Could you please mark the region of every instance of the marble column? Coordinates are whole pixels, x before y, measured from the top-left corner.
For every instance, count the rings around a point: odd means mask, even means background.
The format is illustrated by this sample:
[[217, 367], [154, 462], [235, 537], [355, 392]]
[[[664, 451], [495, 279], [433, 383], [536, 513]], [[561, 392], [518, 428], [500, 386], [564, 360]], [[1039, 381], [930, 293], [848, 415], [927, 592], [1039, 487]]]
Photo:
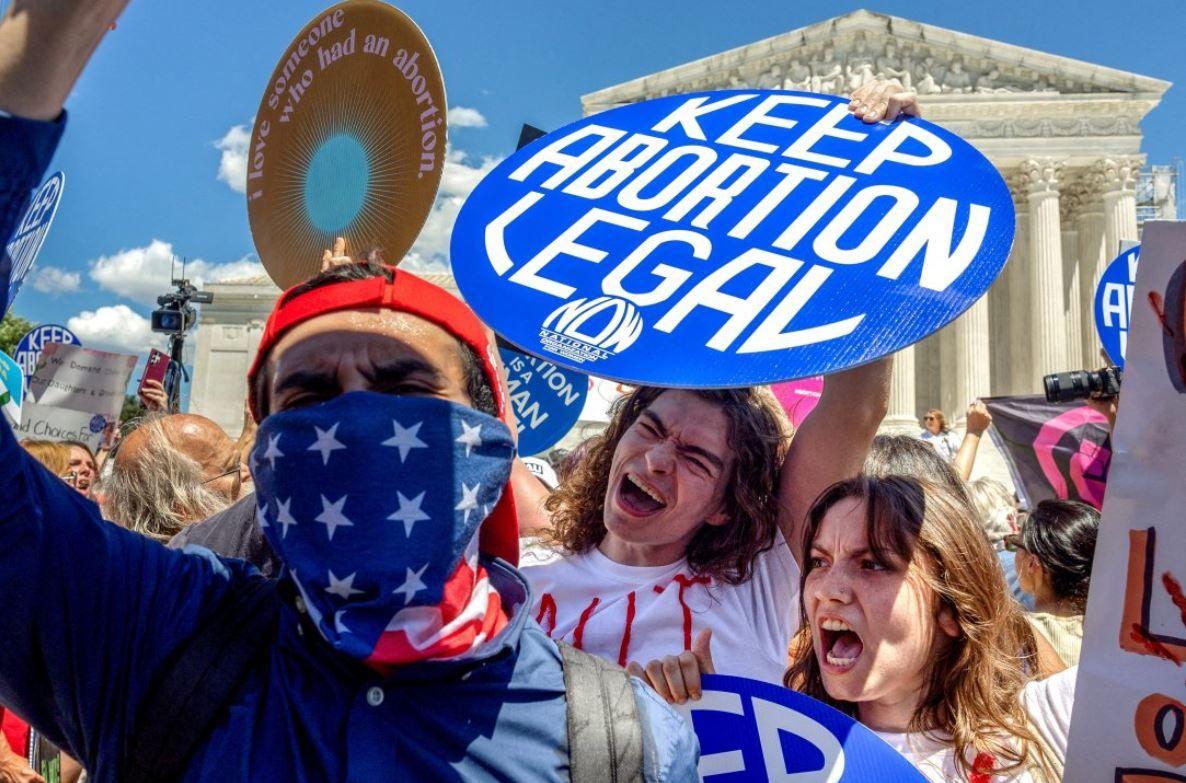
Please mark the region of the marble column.
[[1066, 369], [1079, 369], [1083, 367], [1081, 330], [1083, 325], [1082, 314], [1081, 288], [1082, 284], [1079, 267], [1078, 225], [1075, 219], [1081, 207], [1079, 188], [1076, 183], [1073, 187], [1063, 187], [1060, 197], [1064, 320], [1066, 339], [1065, 351]]
[[952, 341], [954, 360], [949, 366], [954, 377], [954, 400], [951, 415], [962, 426], [968, 404], [975, 399], [989, 395], [991, 390], [991, 375], [989, 317], [989, 303], [987, 293], [978, 300], [949, 327], [952, 332]]
[[1093, 167], [1086, 172], [1081, 182], [1081, 200], [1082, 210], [1077, 217], [1079, 256], [1081, 330], [1081, 357], [1084, 368], [1095, 366], [1099, 360], [1100, 343], [1096, 331], [1094, 317], [1094, 298], [1100, 275], [1106, 263], [1104, 227], [1105, 219], [1101, 188], [1103, 181], [1103, 174]]
[[1026, 384], [1033, 392], [1040, 389], [1042, 375], [1063, 370], [1066, 362], [1066, 340], [1064, 316], [1059, 195], [1058, 187], [1062, 164], [1051, 158], [1025, 160], [1022, 167], [1028, 190], [1029, 240], [1028, 300], [1031, 319], [1030, 341], [1032, 348], [1030, 370]]
[[1142, 160], [1141, 156], [1125, 156], [1098, 161], [1094, 166], [1102, 178], [1101, 186], [1104, 216], [1104, 266], [1120, 254], [1120, 243], [1124, 240], [1139, 240], [1136, 215], [1135, 184]]
[[888, 413], [883, 423], [884, 429], [894, 432], [917, 434], [920, 426], [916, 406], [914, 346], [909, 346], [894, 354], [894, 361], [891, 379], [891, 386]]
[[1001, 392], [1012, 395], [1032, 392], [1029, 381], [1031, 347], [1030, 342], [1030, 325], [1031, 319], [1028, 277], [1031, 260], [1029, 246], [1029, 223], [1026, 180], [1020, 171], [1014, 171], [1006, 178], [1013, 196], [1016, 215], [1015, 236], [1011, 253], [1003, 277], [1007, 306], [1007, 329], [1001, 331], [1008, 335], [1005, 344], [996, 347], [998, 357], [1004, 358], [997, 365], [1007, 367], [1007, 378], [1002, 380]]

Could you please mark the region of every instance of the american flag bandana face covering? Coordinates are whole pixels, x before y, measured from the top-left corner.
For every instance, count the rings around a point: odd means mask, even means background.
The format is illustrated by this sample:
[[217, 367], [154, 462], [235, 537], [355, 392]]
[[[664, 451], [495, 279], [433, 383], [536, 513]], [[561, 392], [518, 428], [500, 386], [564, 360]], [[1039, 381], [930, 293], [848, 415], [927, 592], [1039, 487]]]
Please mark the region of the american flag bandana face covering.
[[403, 397], [367, 392], [351, 392], [314, 406], [270, 415], [260, 426], [251, 459], [263, 532], [286, 565], [319, 632], [335, 650], [380, 669], [427, 658], [459, 658], [475, 651], [507, 624], [507, 614], [478, 557], [478, 529], [500, 498], [511, 471], [515, 449], [509, 428], [497, 419], [461, 405], [435, 398]]

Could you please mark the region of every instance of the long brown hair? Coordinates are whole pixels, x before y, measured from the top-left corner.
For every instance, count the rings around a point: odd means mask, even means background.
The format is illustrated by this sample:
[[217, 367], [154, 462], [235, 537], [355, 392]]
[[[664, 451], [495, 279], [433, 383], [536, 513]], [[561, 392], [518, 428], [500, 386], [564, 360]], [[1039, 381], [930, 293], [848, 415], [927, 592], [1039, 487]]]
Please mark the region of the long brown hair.
[[[735, 456], [731, 471], [725, 478], [724, 507], [730, 521], [722, 526], [702, 525], [689, 544], [686, 559], [694, 574], [704, 574], [733, 585], [748, 580], [754, 560], [759, 553], [773, 546], [778, 514], [777, 495], [779, 476], [791, 430], [784, 413], [768, 389], [756, 388], [688, 391], [720, 408], [729, 422], [728, 443]], [[613, 456], [622, 437], [648, 407], [668, 389], [641, 386], [620, 398], [613, 406], [611, 420], [605, 431], [591, 440], [584, 455], [572, 473], [545, 502], [553, 523], [549, 542], [571, 553], [584, 553], [599, 544], [606, 534], [603, 511]]]
[[[994, 552], [975, 520], [975, 513], [965, 498], [940, 485], [904, 476], [877, 478], [863, 476], [833, 485], [822, 494], [810, 512], [804, 536], [804, 553], [809, 552], [824, 516], [836, 503], [852, 497], [866, 503], [866, 532], [871, 550], [894, 552], [906, 562], [917, 561], [921, 578], [936, 597], [936, 612], [946, 607], [958, 623], [961, 635], [947, 643], [934, 645], [921, 700], [909, 724], [909, 731], [951, 743], [961, 776], [970, 779], [976, 755], [986, 753], [994, 759], [993, 775], [1010, 775], [1024, 769], [1058, 779], [1054, 770], [1059, 767], [1030, 725], [1020, 697], [1023, 688], [1037, 668], [1037, 648], [1033, 632], [1019, 605], [1010, 597]], [[793, 657], [783, 683], [856, 717], [858, 704], [833, 699], [826, 690], [811, 639], [812, 629], [801, 597], [801, 628], [791, 646]], [[813, 565], [806, 557], [801, 576], [801, 593]]]

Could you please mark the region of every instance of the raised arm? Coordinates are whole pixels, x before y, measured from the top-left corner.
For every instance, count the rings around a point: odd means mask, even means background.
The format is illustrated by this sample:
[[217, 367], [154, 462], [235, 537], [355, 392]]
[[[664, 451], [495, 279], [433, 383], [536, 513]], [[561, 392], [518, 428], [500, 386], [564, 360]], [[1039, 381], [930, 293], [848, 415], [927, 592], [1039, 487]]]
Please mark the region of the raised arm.
[[966, 429], [964, 437], [958, 450], [953, 459], [953, 466], [962, 479], [966, 481], [970, 479], [979, 445], [983, 435], [992, 421], [992, 416], [982, 401], [976, 400], [969, 407], [966, 414]]
[[815, 498], [830, 485], [860, 473], [873, 438], [887, 412], [892, 358], [887, 358], [826, 377], [820, 401], [795, 434], [782, 469], [779, 493], [780, 504], [779, 527], [797, 560], [802, 564], [802, 525]]
[[86, 64], [101, 40], [127, 4], [129, 0], [15, 0], [0, 27], [0, 109], [15, 116], [31, 120], [52, 121], [60, 115], [65, 101]]

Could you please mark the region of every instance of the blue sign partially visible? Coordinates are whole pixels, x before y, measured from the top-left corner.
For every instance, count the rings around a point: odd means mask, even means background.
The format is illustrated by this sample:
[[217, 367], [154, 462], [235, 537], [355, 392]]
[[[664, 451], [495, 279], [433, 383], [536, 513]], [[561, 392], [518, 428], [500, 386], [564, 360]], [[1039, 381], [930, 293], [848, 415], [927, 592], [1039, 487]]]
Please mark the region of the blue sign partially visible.
[[900, 753], [854, 719], [806, 695], [768, 683], [732, 676], [706, 675], [702, 678], [703, 697], [674, 707], [691, 721], [701, 747], [699, 774], [704, 783], [775, 783], [792, 780], [814, 783], [853, 783], [876, 780], [880, 783], [920, 783], [926, 780]]
[[947, 324], [983, 295], [1004, 266], [1013, 240], [1014, 210], [1007, 186], [992, 164], [969, 143], [935, 125], [916, 119], [868, 125], [848, 114], [846, 99], [768, 89], [678, 95], [632, 104], [591, 116], [536, 140], [495, 166], [465, 201], [451, 237], [453, 272], [467, 303], [509, 342], [558, 364], [626, 383], [692, 387], [746, 386], [820, 375], [870, 361], [914, 343]]
[[4, 313], [16, 297], [25, 278], [31, 269], [56, 213], [64, 187], [65, 179], [63, 172], [56, 172], [36, 192], [25, 215], [8, 241], [0, 258], [0, 292], [6, 292], [7, 298], [0, 302], [0, 314]]
[[25, 387], [25, 376], [19, 364], [5, 353], [0, 352], [0, 409], [7, 414], [14, 425], [20, 425]]
[[1125, 357], [1140, 246], [1136, 245], [1123, 252], [1108, 265], [1101, 277], [1095, 293], [1094, 304], [1094, 316], [1097, 333], [1108, 357], [1115, 365], [1123, 369]]
[[588, 376], [561, 367], [552, 362], [523, 353], [507, 346], [500, 346], [499, 350], [502, 361], [508, 372], [508, 390], [518, 424], [518, 452], [524, 456], [541, 453], [559, 442], [579, 420], [589, 389]]
[[21, 367], [27, 378], [31, 378], [45, 345], [55, 343], [81, 345], [79, 338], [66, 327], [54, 324], [43, 324], [27, 332], [18, 343], [13, 357]]

